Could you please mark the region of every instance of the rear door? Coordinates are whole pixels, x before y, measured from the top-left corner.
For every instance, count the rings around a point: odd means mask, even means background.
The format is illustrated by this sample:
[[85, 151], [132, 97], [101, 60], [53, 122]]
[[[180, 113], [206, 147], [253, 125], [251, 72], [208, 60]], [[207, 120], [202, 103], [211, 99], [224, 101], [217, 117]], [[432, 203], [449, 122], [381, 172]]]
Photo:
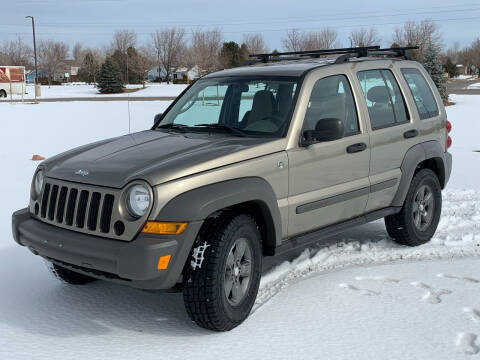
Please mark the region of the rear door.
[[344, 126], [344, 137], [334, 141], [316, 143], [307, 147], [298, 146], [288, 150], [289, 166], [289, 237], [357, 216], [363, 213], [367, 202], [369, 191], [369, 181], [368, 177], [370, 156], [369, 135], [359, 123], [359, 112], [351, 86], [351, 77], [350, 73], [338, 74], [332, 69], [332, 75], [312, 75], [305, 83], [305, 98], [309, 98], [304, 114], [302, 131], [314, 129], [317, 121], [330, 118], [342, 119]]
[[390, 67], [372, 69], [370, 64], [360, 64], [359, 68], [366, 66], [370, 67], [363, 70], [357, 70], [356, 75], [363, 94], [363, 100], [368, 110], [371, 148], [370, 175], [371, 191], [366, 208], [366, 212], [390, 206], [399, 184], [401, 174], [400, 167], [407, 150], [417, 142], [418, 129], [415, 128], [405, 101], [405, 97], [400, 88], [395, 74]]

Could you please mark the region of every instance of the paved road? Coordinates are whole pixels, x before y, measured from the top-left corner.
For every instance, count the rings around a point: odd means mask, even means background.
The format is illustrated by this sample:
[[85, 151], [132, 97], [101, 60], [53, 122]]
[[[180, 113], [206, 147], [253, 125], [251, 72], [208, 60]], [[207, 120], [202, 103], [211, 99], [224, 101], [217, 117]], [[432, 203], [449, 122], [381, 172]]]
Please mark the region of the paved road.
[[480, 79], [470, 80], [461, 80], [458, 79], [454, 80], [448, 80], [447, 83], [447, 90], [448, 94], [461, 94], [480, 95], [480, 88], [478, 89], [467, 89], [465, 88], [474, 83], [479, 83]]
[[[149, 97], [131, 97], [123, 96], [113, 97], [103, 96], [101, 97], [88, 97], [66, 98], [39, 98], [38, 101], [41, 102], [61, 102], [84, 101], [143, 101], [173, 101], [176, 97], [169, 96]], [[10, 99], [2, 99], [0, 102], [10, 102]], [[25, 99], [25, 102], [33, 102], [33, 99]], [[12, 102], [21, 102], [21, 99], [16, 99]]]

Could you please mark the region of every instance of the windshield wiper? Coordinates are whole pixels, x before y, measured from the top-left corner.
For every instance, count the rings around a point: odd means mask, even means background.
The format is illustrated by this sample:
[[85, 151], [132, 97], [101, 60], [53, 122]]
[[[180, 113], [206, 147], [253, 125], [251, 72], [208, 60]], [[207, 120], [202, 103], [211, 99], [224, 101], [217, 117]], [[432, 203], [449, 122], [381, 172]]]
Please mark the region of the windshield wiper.
[[204, 127], [214, 129], [220, 129], [229, 131], [229, 132], [238, 136], [244, 137], [246, 136], [245, 132], [241, 130], [238, 128], [230, 126], [225, 124], [215, 123], [207, 123], [203, 124], [198, 124], [194, 126], [199, 127]]
[[160, 125], [156, 128], [159, 129], [169, 129], [180, 130], [181, 132], [185, 132], [185, 128], [188, 128], [188, 126], [183, 124], [179, 124], [171, 123], [170, 124], [166, 124]]

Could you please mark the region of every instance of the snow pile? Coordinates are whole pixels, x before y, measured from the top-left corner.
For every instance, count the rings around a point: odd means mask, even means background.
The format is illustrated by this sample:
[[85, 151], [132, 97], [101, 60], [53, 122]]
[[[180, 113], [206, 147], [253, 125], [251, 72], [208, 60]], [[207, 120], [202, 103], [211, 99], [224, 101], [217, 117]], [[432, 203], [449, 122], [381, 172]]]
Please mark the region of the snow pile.
[[474, 83], [468, 86], [467, 89], [480, 89], [480, 82], [478, 83]]

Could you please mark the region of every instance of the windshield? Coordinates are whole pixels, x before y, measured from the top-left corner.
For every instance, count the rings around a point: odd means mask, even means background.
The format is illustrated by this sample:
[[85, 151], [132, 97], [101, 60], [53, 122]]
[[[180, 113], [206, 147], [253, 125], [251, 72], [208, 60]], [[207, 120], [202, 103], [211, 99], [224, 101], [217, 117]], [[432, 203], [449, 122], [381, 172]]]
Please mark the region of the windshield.
[[227, 130], [230, 135], [257, 136], [264, 136], [283, 137], [289, 122], [290, 112], [297, 87], [297, 78], [255, 79], [241, 78], [213, 78], [198, 81], [177, 101], [160, 122], [159, 128], [179, 129], [183, 132], [188, 131], [214, 131], [223, 132]]

